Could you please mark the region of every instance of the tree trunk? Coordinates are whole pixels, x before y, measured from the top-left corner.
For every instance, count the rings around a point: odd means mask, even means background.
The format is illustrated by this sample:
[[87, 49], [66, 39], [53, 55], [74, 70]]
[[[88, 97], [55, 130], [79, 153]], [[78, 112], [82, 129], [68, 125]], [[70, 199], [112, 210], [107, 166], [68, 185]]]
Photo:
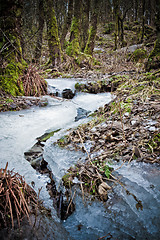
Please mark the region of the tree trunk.
[[138, 0], [135, 0], [134, 4], [135, 4], [134, 9], [135, 13], [134, 11], [134, 21], [137, 21], [138, 19]]
[[114, 50], [116, 50], [118, 46], [118, 42], [119, 30], [119, 0], [113, 0], [114, 11], [115, 19], [115, 34], [114, 32], [115, 38], [115, 43]]
[[73, 8], [73, 0], [69, 0], [68, 5], [68, 11], [67, 16], [64, 23], [62, 30], [61, 39], [61, 46], [63, 49], [65, 38], [66, 36], [69, 28], [70, 28], [72, 20]]
[[50, 59], [49, 62], [52, 66], [53, 67], [58, 66], [58, 65], [61, 61], [61, 52], [60, 41], [58, 35], [58, 30], [56, 18], [55, 13], [53, 6], [53, 1], [51, 0], [47, 0], [46, 3], [45, 11], [47, 27], [47, 34], [49, 50], [49, 55]]
[[155, 22], [157, 38], [155, 42], [154, 48], [152, 52], [150, 53], [146, 67], [147, 70], [149, 70], [153, 68], [155, 69], [160, 68], [160, 4], [159, 0], [156, 4], [156, 9]]
[[80, 21], [81, 5], [81, 0], [75, 0], [74, 3], [74, 15], [72, 21], [71, 27], [70, 40], [70, 44], [67, 49], [66, 51], [68, 55], [73, 56], [78, 55], [80, 51]]
[[40, 60], [42, 47], [43, 34], [44, 22], [44, 7], [43, 0], [39, 0], [39, 20], [38, 18], [39, 25], [39, 29], [37, 38], [37, 42], [35, 50], [35, 59], [37, 63]]
[[21, 0], [15, 1], [11, 0], [5, 1], [7, 0], [1, 0], [0, 11], [1, 20], [0, 23], [0, 43], [1, 47], [0, 54], [0, 72], [1, 78], [0, 83], [1, 89], [13, 95], [15, 95], [19, 94], [23, 92], [23, 88], [19, 88], [17, 82], [18, 79], [23, 70], [26, 65], [25, 61], [23, 59], [22, 55], [22, 51], [20, 39], [21, 35], [21, 23], [22, 17], [23, 1]]
[[93, 53], [93, 51], [95, 43], [95, 39], [97, 31], [97, 26], [98, 12], [98, 8], [99, 0], [94, 0], [94, 8], [91, 18], [91, 26], [89, 31], [89, 35], [88, 39], [84, 52], [86, 54], [92, 55]]
[[81, 36], [81, 48], [82, 52], [84, 51], [88, 38], [89, 21], [89, 16], [90, 4], [90, 0], [86, 0], [83, 2], [82, 15], [82, 20], [81, 29], [82, 27]]
[[140, 43], [142, 43], [144, 39], [144, 35], [145, 25], [145, 0], [142, 0], [142, 27], [141, 36]]

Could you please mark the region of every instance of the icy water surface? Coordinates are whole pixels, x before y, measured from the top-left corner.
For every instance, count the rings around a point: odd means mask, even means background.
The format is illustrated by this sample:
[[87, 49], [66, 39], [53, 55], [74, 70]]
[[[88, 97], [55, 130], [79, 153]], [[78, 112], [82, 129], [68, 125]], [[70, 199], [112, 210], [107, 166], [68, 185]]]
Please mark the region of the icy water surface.
[[[115, 186], [114, 191], [109, 193], [109, 200], [105, 203], [94, 201], [85, 200], [85, 204], [81, 197], [81, 193], [77, 191], [75, 205], [76, 203], [76, 210], [67, 220], [62, 223], [73, 239], [77, 240], [116, 239], [149, 239], [158, 240], [160, 227], [160, 168], [156, 165], [152, 165], [141, 163], [132, 162], [129, 166], [125, 165], [114, 174], [120, 177], [121, 181], [127, 189], [133, 195], [128, 195], [124, 189], [119, 184]], [[19, 112], [12, 112], [0, 113], [0, 147], [1, 151], [0, 158], [0, 166], [5, 167], [6, 162], [9, 161], [9, 169], [15, 168], [20, 174], [24, 175], [28, 183], [34, 180], [36, 190], [42, 186], [41, 198], [44, 199], [46, 205], [52, 207], [52, 203], [46, 190], [46, 185], [48, 178], [37, 173], [24, 158], [24, 152], [31, 148], [36, 142], [36, 138], [42, 135], [47, 131], [61, 129], [61, 131], [57, 133], [46, 142], [44, 154], [45, 160], [48, 162], [58, 184], [61, 178], [68, 168], [74, 164], [79, 159], [85, 156], [80, 152], [69, 152], [52, 144], [59, 137], [65, 134], [66, 130], [86, 121], [86, 119], [82, 119], [75, 123], [75, 118], [77, 115], [77, 109], [82, 108], [88, 111], [93, 111], [99, 107], [107, 103], [111, 100], [111, 94], [96, 94], [98, 95], [82, 93], [77, 95], [71, 100], [60, 100], [48, 97], [49, 105], [44, 108], [35, 107], [28, 110], [24, 110]], [[74, 92], [74, 85], [77, 80], [64, 80], [57, 79], [48, 81], [52, 89], [56, 88], [60, 92], [65, 88], [71, 88]], [[116, 164], [114, 167], [117, 168]]]
[[[109, 198], [107, 202], [103, 203], [97, 200], [93, 201], [87, 200], [83, 201], [82, 199], [81, 192], [77, 190], [75, 202], [76, 204], [76, 211], [65, 221], [63, 221], [63, 225], [73, 238], [74, 239], [79, 240], [114, 239], [144, 239], [148, 240], [152, 239], [159, 240], [160, 222], [160, 167], [156, 165], [152, 165], [144, 163], [139, 163], [133, 162], [129, 165], [125, 165], [113, 174], [120, 179], [127, 191], [118, 184], [114, 187], [112, 192], [109, 193]], [[79, 158], [83, 158], [84, 155], [80, 154], [80, 152], [68, 151], [64, 149], [60, 149], [56, 146], [52, 146], [52, 141], [47, 143], [45, 150], [45, 156], [53, 172], [58, 183], [59, 183], [61, 178], [64, 174], [66, 169], [73, 165]], [[119, 165], [113, 165], [114, 169], [118, 168]]]
[[[37, 141], [36, 138], [42, 135], [47, 131], [60, 129], [66, 129], [78, 124], [82, 122], [87, 120], [83, 119], [75, 123], [75, 118], [77, 115], [77, 111], [78, 107], [85, 108], [86, 105], [88, 110], [95, 110], [99, 107], [111, 101], [111, 93], [106, 93], [104, 94], [100, 94], [94, 95], [94, 100], [95, 100], [92, 105], [90, 98], [93, 98], [93, 94], [79, 94], [71, 100], [55, 99], [56, 98], [46, 97], [49, 103], [47, 107], [32, 107], [31, 109], [14, 112], [10, 112], [0, 113], [0, 166], [4, 168], [7, 162], [9, 163], [9, 169], [14, 169], [22, 175], [24, 175], [27, 182], [30, 183], [34, 180], [36, 190], [42, 186], [43, 186], [41, 193], [43, 199], [48, 203], [49, 197], [45, 187], [45, 185], [48, 180], [47, 176], [43, 176], [36, 172], [24, 158], [24, 152], [31, 148]], [[70, 88], [72, 84], [72, 90], [74, 90], [74, 85], [76, 82], [75, 80], [59, 79], [52, 80], [48, 80], [54, 87], [54, 82], [56, 87], [60, 89], [60, 91], [65, 88]], [[90, 104], [90, 108], [88, 108], [87, 101], [82, 100], [84, 97]]]

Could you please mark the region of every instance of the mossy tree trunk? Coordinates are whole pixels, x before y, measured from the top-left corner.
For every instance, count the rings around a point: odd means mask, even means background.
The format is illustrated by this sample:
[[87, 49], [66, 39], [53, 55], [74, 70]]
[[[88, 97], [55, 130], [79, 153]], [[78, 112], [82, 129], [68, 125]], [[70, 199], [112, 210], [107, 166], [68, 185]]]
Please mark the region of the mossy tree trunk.
[[119, 32], [119, 16], [118, 18], [119, 14], [119, 0], [113, 0], [114, 13], [115, 17], [115, 33], [114, 31], [115, 39], [114, 50], [116, 50], [118, 46], [118, 42]]
[[65, 38], [67, 34], [69, 28], [70, 28], [72, 20], [73, 10], [73, 0], [69, 0], [68, 5], [68, 10], [67, 14], [62, 30], [61, 37], [60, 42], [61, 40], [61, 47], [63, 48], [64, 46]]
[[91, 55], [93, 54], [94, 44], [95, 46], [95, 41], [97, 30], [97, 26], [98, 12], [99, 0], [94, 0], [93, 5], [93, 12], [91, 18], [91, 26], [89, 30], [89, 35], [86, 46], [84, 52], [86, 54]]
[[23, 88], [19, 88], [17, 82], [18, 79], [20, 74], [22, 74], [23, 69], [27, 66], [22, 56], [22, 51], [20, 39], [21, 37], [21, 25], [22, 17], [23, 1], [21, 0], [14, 1], [12, 0], [5, 1], [7, 0], [1, 0], [0, 9], [1, 20], [0, 23], [0, 48], [1, 46], [0, 55], [1, 53], [0, 60], [0, 74], [1, 78], [0, 81], [0, 85], [2, 90], [13, 95], [15, 95], [23, 93]]
[[138, 0], [135, 0], [134, 3], [134, 21], [137, 21], [138, 17]]
[[158, 1], [157, 0], [156, 7], [155, 24], [156, 28], [156, 32], [157, 36], [154, 46], [154, 48], [150, 54], [148, 60], [147, 64], [146, 69], [149, 70], [153, 68], [155, 69], [160, 68], [160, 2]]
[[142, 25], [141, 36], [140, 43], [142, 43], [144, 39], [144, 35], [145, 25], [145, 4], [146, 4], [145, 0], [142, 0], [142, 18], [141, 22], [142, 20]]
[[120, 46], [120, 47], [124, 47], [126, 44], [126, 42], [124, 40], [124, 21], [126, 17], [127, 12], [131, 9], [131, 4], [130, 2], [127, 6], [123, 7], [123, 11], [121, 10], [120, 9], [120, 4], [119, 0], [113, 0], [114, 11], [115, 19], [115, 44], [114, 49], [115, 51], [118, 47], [118, 43]]
[[74, 14], [71, 25], [70, 39], [69, 42], [70, 40], [70, 45], [68, 46], [67, 51], [68, 55], [73, 56], [78, 55], [80, 52], [80, 22], [81, 6], [81, 0], [75, 0], [74, 3]]
[[90, 0], [84, 0], [82, 6], [82, 11], [81, 30], [82, 28], [81, 33], [81, 48], [82, 52], [84, 51], [88, 38], [89, 21], [89, 17], [90, 5]]
[[58, 34], [58, 29], [57, 22], [54, 9], [53, 6], [53, 2], [52, 0], [49, 0], [45, 1], [45, 11], [47, 27], [47, 34], [49, 50], [49, 62], [52, 66], [53, 67], [58, 66], [61, 61], [61, 49], [60, 42]]
[[44, 21], [44, 16], [45, 18], [44, 13], [44, 0], [39, 0], [39, 12], [38, 21], [39, 27], [38, 27], [39, 29], [37, 37], [37, 42], [35, 50], [35, 61], [38, 62], [39, 62], [41, 56], [42, 46], [43, 35]]

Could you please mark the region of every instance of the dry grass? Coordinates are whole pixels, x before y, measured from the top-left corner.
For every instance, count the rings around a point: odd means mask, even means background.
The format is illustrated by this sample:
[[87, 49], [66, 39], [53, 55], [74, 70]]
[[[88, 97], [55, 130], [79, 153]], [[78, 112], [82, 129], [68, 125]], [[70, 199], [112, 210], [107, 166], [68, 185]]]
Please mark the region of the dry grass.
[[24, 217], [27, 217], [30, 224], [30, 215], [29, 217], [32, 207], [30, 206], [36, 206], [38, 202], [38, 200], [36, 194], [32, 188], [28, 185], [26, 183], [23, 177], [17, 173], [13, 172], [14, 171], [7, 170], [8, 164], [7, 162], [5, 169], [0, 168], [0, 229], [4, 228], [5, 227], [10, 227], [10, 225], [13, 229], [16, 221], [18, 223], [19, 227], [21, 222]]
[[24, 73], [19, 79], [19, 87], [22, 82], [23, 86], [24, 94], [26, 96], [35, 96], [37, 97], [42, 95], [46, 95], [47, 93], [47, 84], [45, 80], [40, 76], [39, 72], [35, 66], [31, 65], [29, 65], [27, 69]]

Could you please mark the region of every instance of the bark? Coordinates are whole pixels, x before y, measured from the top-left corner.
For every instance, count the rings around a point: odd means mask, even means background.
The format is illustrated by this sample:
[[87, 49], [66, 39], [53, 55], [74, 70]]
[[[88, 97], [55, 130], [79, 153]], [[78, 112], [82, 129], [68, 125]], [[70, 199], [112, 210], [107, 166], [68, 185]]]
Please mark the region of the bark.
[[64, 45], [65, 38], [66, 36], [69, 28], [70, 28], [72, 20], [73, 10], [73, 0], [69, 0], [68, 5], [68, 11], [67, 16], [64, 23], [62, 30], [61, 39], [61, 46], [63, 49]]
[[116, 50], [118, 46], [118, 42], [119, 30], [119, 16], [118, 18], [119, 14], [119, 0], [113, 0], [114, 13], [115, 17], [115, 31], [114, 36], [115, 34], [115, 39], [114, 50]]
[[89, 16], [90, 4], [90, 0], [86, 0], [83, 2], [82, 13], [82, 17], [81, 30], [82, 28], [81, 35], [81, 48], [82, 52], [84, 51], [87, 41], [88, 37], [89, 21]]
[[44, 7], [43, 0], [39, 0], [39, 18], [38, 16], [39, 20], [38, 18], [39, 27], [38, 27], [39, 29], [37, 38], [37, 42], [35, 50], [35, 60], [38, 61], [40, 60], [42, 48], [43, 33], [44, 23]]
[[123, 7], [123, 11], [119, 9], [121, 8], [120, 7], [119, 0], [114, 0], [113, 3], [114, 7], [115, 23], [115, 44], [114, 49], [115, 51], [118, 47], [118, 42], [121, 47], [124, 47], [126, 44], [124, 40], [124, 21], [126, 17], [127, 12], [131, 9], [131, 2], [125, 7]]
[[[11, 58], [14, 57], [17, 61], [21, 60], [22, 56], [22, 52], [20, 43], [21, 29], [22, 19], [21, 17], [22, 13], [23, 5], [21, 0], [17, 1], [7, 0], [9, 1], [3, 0], [1, 1], [0, 10], [1, 19], [0, 24], [0, 42], [2, 46], [1, 52], [2, 56], [6, 58], [6, 55], [9, 54], [7, 58]], [[5, 49], [5, 45], [6, 43], [6, 47]]]
[[17, 82], [18, 79], [23, 70], [26, 65], [25, 61], [24, 61], [22, 56], [21, 39], [21, 27], [22, 17], [23, 1], [19, 0], [18, 1], [8, 0], [1, 0], [0, 11], [1, 18], [0, 25], [0, 48], [1, 46], [0, 55], [0, 73], [1, 77], [0, 82], [0, 89], [1, 89], [13, 95], [21, 94], [20, 93], [24, 90], [20, 88], [19, 89]]
[[145, 0], [142, 0], [142, 27], [141, 36], [140, 43], [142, 43], [144, 39], [144, 35], [145, 25]]
[[80, 21], [81, 5], [81, 0], [75, 0], [74, 3], [74, 15], [72, 21], [71, 28], [70, 39], [70, 43], [66, 51], [68, 55], [73, 56], [78, 55], [80, 51]]
[[155, 19], [156, 33], [157, 37], [155, 43], [154, 48], [150, 54], [148, 60], [146, 67], [147, 70], [149, 70], [153, 68], [160, 68], [160, 2], [157, 2], [156, 5], [156, 12]]
[[53, 6], [53, 1], [51, 0], [47, 0], [46, 2], [45, 11], [47, 27], [47, 34], [49, 50], [49, 55], [50, 59], [49, 62], [53, 67], [58, 66], [61, 61], [61, 51], [60, 42], [58, 34], [58, 28], [55, 13]]
[[138, 19], [138, 0], [135, 0], [134, 5], [134, 21], [137, 21]]
[[95, 41], [97, 30], [97, 26], [98, 12], [98, 8], [99, 0], [94, 0], [94, 8], [91, 18], [91, 27], [90, 27], [88, 40], [85, 48], [84, 53], [91, 55], [93, 54], [94, 44], [95, 46]]

